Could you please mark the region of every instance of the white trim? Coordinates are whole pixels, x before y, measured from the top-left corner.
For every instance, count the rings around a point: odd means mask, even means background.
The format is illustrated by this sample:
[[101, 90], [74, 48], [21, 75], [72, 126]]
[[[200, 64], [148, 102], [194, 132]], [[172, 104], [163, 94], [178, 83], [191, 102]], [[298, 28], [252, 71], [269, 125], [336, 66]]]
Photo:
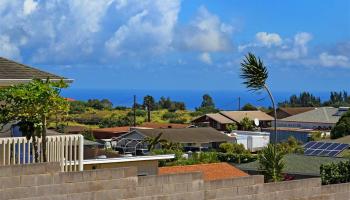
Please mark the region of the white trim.
[[91, 164], [97, 164], [116, 163], [132, 162], [139, 161], [145, 161], [160, 160], [164, 160], [171, 159], [175, 158], [175, 154], [167, 154], [165, 155], [146, 156], [141, 156], [123, 157], [116, 158], [98, 159], [94, 159], [84, 160], [83, 163], [84, 165]]

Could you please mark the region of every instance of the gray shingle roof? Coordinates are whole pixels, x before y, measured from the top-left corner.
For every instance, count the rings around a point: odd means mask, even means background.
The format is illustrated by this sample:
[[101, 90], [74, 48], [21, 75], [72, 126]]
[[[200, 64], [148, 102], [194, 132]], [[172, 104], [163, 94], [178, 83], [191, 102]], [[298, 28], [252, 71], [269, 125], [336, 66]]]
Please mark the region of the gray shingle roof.
[[5, 58], [1, 57], [0, 58], [0, 79], [9, 80], [13, 80], [24, 79], [26, 80], [36, 78], [44, 79], [48, 78], [53, 79], [66, 79], [63, 77], [59, 76], [33, 68]]
[[227, 124], [234, 123], [234, 121], [226, 117], [219, 113], [214, 113], [212, 114], [206, 114], [207, 117], [208, 115], [208, 117], [213, 119], [214, 120], [222, 124]]
[[328, 107], [320, 107], [312, 110], [295, 115], [282, 119], [279, 121], [299, 122], [304, 122], [323, 123], [336, 123], [340, 118], [340, 116], [334, 115], [338, 112], [338, 108]]
[[165, 139], [172, 142], [187, 143], [200, 143], [221, 142], [230, 141], [234, 140], [230, 137], [212, 128], [207, 127], [203, 128], [189, 128], [175, 129], [171, 128], [167, 129], [137, 129], [136, 131], [143, 135], [147, 137], [154, 137], [158, 136], [161, 132], [163, 133], [161, 137], [163, 139]]

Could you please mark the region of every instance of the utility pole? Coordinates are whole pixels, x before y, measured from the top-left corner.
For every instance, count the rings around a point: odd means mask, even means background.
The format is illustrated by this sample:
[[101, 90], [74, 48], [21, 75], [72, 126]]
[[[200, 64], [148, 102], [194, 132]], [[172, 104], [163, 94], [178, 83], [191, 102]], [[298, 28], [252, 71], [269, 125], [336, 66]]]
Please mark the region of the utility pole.
[[241, 109], [240, 102], [240, 97], [238, 97], [238, 111], [242, 110]]
[[136, 95], [134, 95], [133, 111], [133, 126], [136, 127]]

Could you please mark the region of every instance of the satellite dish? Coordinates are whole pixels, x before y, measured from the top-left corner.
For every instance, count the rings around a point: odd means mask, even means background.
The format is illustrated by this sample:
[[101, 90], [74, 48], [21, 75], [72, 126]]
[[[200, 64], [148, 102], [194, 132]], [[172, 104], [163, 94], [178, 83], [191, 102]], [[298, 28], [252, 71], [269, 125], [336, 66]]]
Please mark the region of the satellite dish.
[[255, 118], [254, 121], [255, 126], [259, 126], [259, 122], [260, 124], [259, 119]]

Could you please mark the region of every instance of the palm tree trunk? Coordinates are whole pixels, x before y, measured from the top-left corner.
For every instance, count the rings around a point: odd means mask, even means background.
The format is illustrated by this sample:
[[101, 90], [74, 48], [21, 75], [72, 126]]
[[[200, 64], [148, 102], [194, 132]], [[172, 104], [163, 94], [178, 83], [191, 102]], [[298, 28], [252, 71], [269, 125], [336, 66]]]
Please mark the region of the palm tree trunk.
[[46, 126], [47, 120], [46, 122], [46, 117], [44, 114], [42, 117], [42, 125], [43, 123], [42, 128], [42, 150], [43, 158], [43, 162], [47, 162], [46, 146], [47, 141], [46, 140]]
[[275, 102], [271, 92], [268, 86], [266, 85], [264, 85], [264, 87], [269, 95], [270, 99], [271, 100], [274, 114], [274, 128], [275, 138], [275, 142], [276, 144], [278, 140], [277, 139], [277, 115], [276, 111]]

